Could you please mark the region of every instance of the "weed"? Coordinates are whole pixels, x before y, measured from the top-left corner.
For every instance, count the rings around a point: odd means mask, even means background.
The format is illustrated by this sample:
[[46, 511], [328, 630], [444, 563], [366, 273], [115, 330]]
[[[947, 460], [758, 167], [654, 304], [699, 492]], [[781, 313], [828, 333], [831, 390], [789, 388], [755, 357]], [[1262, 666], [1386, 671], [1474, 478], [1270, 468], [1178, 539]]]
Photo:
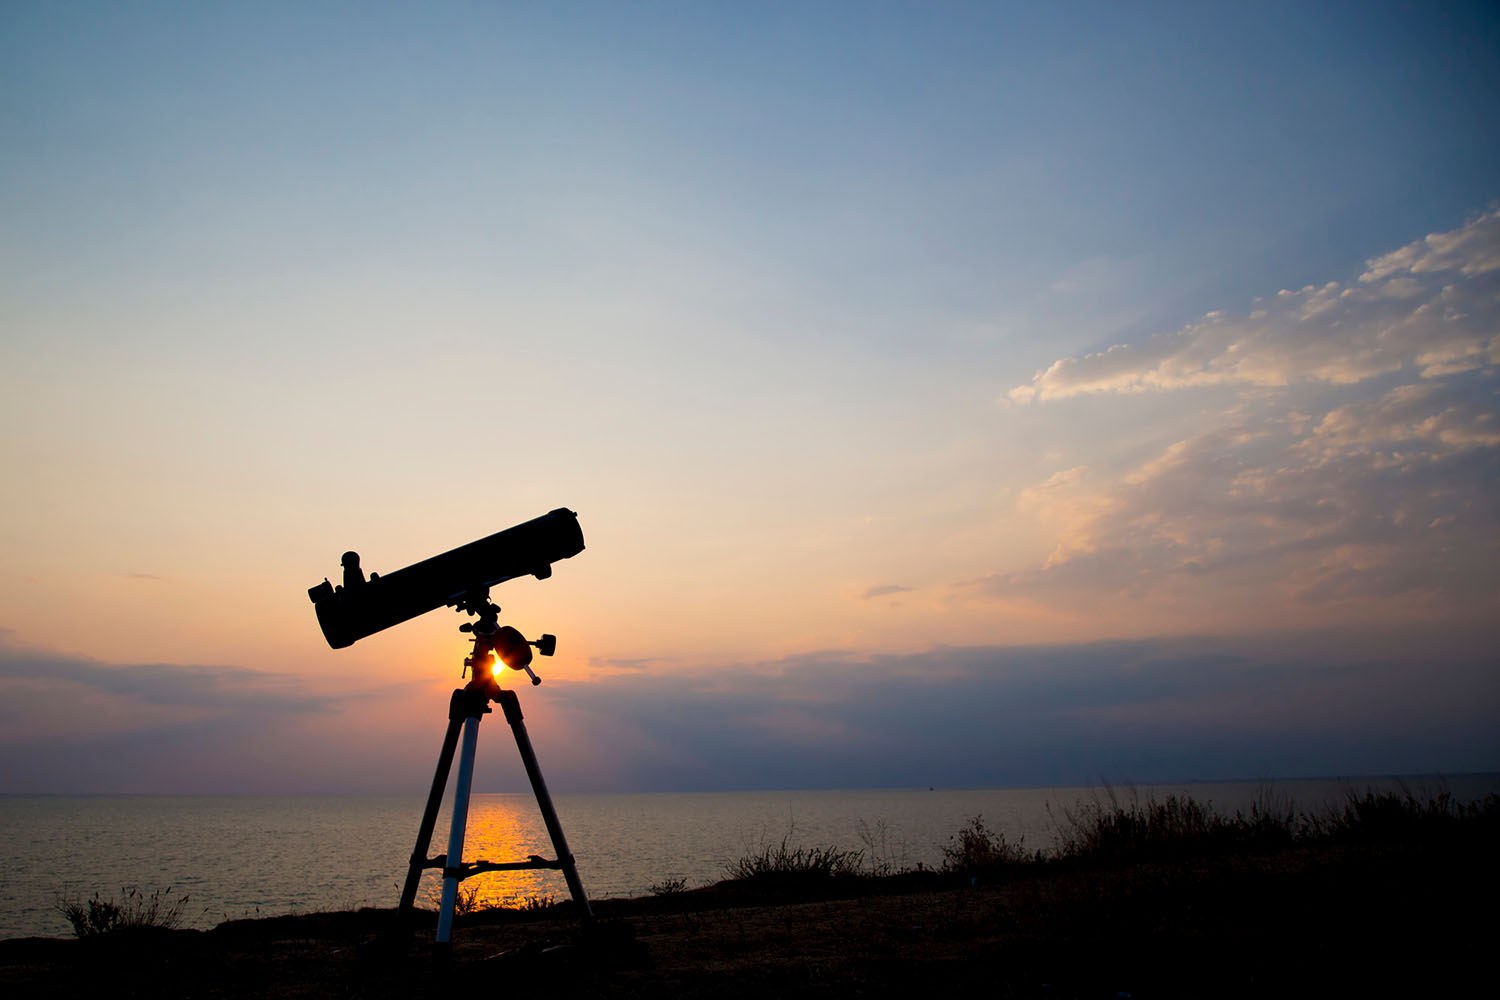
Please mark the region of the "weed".
[[1237, 811], [1234, 821], [1239, 839], [1245, 843], [1263, 847], [1286, 846], [1310, 833], [1310, 820], [1306, 815], [1299, 813], [1290, 795], [1269, 785], [1262, 785], [1254, 794], [1248, 815]]
[[89, 900], [71, 900], [59, 898], [56, 907], [69, 922], [77, 938], [86, 938], [144, 928], [174, 929], [181, 923], [183, 909], [190, 898], [185, 895], [173, 900], [168, 898], [172, 892], [171, 888], [147, 891], [134, 887], [120, 889], [120, 895], [104, 898], [96, 891]]
[[456, 888], [454, 904], [454, 915], [466, 915], [477, 911], [481, 908], [479, 888], [477, 884], [467, 888], [459, 884]]
[[[859, 839], [864, 845], [863, 854], [867, 861], [867, 874], [877, 878], [886, 877], [908, 871], [914, 870], [909, 862], [906, 844], [902, 841], [898, 850], [892, 852], [885, 820], [877, 820], [873, 826], [860, 819], [857, 828]], [[917, 870], [922, 866], [918, 863]]]
[[672, 896], [685, 892], [687, 888], [687, 880], [683, 877], [668, 877], [649, 885], [648, 890], [653, 896]]
[[555, 896], [549, 894], [545, 896], [531, 895], [527, 896], [513, 908], [524, 913], [533, 913], [554, 908], [557, 904]]
[[765, 844], [758, 853], [746, 855], [726, 866], [726, 876], [733, 880], [758, 881], [817, 880], [861, 875], [863, 851], [824, 847], [793, 846], [790, 841], [792, 834], [790, 830], [777, 844]]
[[1492, 830], [1500, 821], [1500, 797], [1492, 793], [1483, 799], [1468, 803], [1459, 802], [1445, 789], [1420, 798], [1403, 786], [1398, 791], [1377, 793], [1368, 789], [1362, 794], [1349, 793], [1342, 810], [1309, 822], [1315, 835], [1335, 840], [1412, 839], [1444, 833], [1460, 825], [1476, 830]]
[[1024, 840], [1015, 844], [1009, 843], [1002, 832], [988, 830], [980, 816], [976, 815], [940, 849], [943, 857], [941, 868], [944, 873], [975, 875], [994, 872], [1004, 866], [1040, 860], [1040, 851], [1030, 855], [1023, 848]]
[[1060, 858], [1116, 861], [1179, 856], [1268, 841], [1289, 842], [1293, 837], [1292, 814], [1268, 798], [1252, 806], [1250, 817], [1238, 812], [1232, 819], [1215, 811], [1212, 806], [1185, 796], [1171, 795], [1160, 801], [1150, 798], [1140, 802], [1132, 790], [1128, 803], [1122, 804], [1112, 788], [1106, 788], [1107, 804], [1099, 798], [1063, 812], [1057, 854]]

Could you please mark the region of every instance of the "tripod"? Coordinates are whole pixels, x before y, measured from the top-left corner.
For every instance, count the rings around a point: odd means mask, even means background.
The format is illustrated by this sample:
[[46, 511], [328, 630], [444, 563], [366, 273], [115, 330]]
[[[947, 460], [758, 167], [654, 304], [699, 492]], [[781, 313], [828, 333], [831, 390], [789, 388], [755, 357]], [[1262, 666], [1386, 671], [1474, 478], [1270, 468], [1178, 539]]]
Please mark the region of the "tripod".
[[[533, 644], [514, 628], [497, 624], [500, 608], [489, 601], [487, 590], [469, 595], [458, 604], [458, 609], [478, 616], [478, 621], [461, 625], [459, 630], [473, 633], [473, 652], [463, 663], [472, 673], [468, 685], [451, 693], [448, 724], [402, 892], [398, 913], [403, 922], [410, 917], [422, 871], [438, 867], [444, 873], [436, 940], [439, 946], [449, 946], [458, 883], [482, 872], [533, 869], [561, 869], [574, 902], [584, 921], [592, 921], [592, 912], [526, 730], [517, 694], [500, 687], [494, 676], [496, 655], [506, 665], [526, 672], [534, 685], [541, 681], [530, 669], [532, 645], [543, 655], [553, 655], [556, 639], [549, 634]], [[484, 861], [464, 864], [462, 859], [479, 723], [491, 710], [490, 701], [498, 701], [511, 728], [556, 855], [555, 861], [532, 855], [527, 861], [499, 863]], [[429, 858], [427, 854], [461, 730], [462, 742], [447, 853]]]

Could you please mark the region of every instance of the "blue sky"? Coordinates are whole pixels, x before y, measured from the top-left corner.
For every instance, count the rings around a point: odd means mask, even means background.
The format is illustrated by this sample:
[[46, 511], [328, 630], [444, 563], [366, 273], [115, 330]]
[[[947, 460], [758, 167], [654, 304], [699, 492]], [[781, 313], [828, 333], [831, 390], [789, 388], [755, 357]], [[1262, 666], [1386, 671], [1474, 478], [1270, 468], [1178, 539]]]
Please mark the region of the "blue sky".
[[[337, 653], [322, 647], [303, 594], [351, 547], [385, 572], [564, 504], [578, 510], [590, 548], [547, 582], [517, 581], [498, 596], [523, 632], [558, 632], [561, 652], [529, 704], [561, 734], [563, 775], [599, 788], [1137, 780], [1500, 767], [1492, 652], [1500, 600], [1495, 537], [1500, 22], [1491, 6], [987, 4], [128, 4], [12, 4], [0, 15], [0, 454], [11, 474], [0, 501], [1, 787], [103, 790], [198, 790], [231, 759], [246, 790], [403, 789], [420, 769], [463, 649], [449, 615], [431, 615]], [[1033, 754], [990, 731], [1017, 662], [1057, 679], [1035, 718], [1088, 718], [1076, 671], [1140, 706], [1097, 740], [1063, 724], [1030, 732]], [[909, 664], [918, 769], [871, 750], [888, 687], [896, 663]], [[45, 705], [85, 698], [109, 772], [41, 763], [68, 729]], [[1200, 662], [1207, 693], [1148, 680], [1156, 649]], [[717, 722], [661, 732], [644, 692]], [[1243, 686], [1257, 671], [1293, 680], [1280, 713]], [[1194, 705], [1221, 722], [1244, 708], [1234, 741], [1181, 721]], [[1323, 649], [1326, 677], [1294, 650]], [[288, 755], [328, 760], [315, 776]]]

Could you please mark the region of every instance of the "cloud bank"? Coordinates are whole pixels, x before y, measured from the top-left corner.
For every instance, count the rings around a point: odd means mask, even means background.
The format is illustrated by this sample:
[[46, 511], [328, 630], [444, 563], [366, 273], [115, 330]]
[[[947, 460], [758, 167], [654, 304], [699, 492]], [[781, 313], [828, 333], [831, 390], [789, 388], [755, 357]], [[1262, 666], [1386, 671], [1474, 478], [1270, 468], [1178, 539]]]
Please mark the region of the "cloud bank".
[[[236, 666], [107, 663], [83, 657], [19, 646], [0, 633], [0, 792], [234, 792], [299, 789], [299, 776], [315, 774], [326, 780], [325, 760], [342, 755], [322, 728], [346, 709], [349, 698], [315, 692], [292, 676]], [[359, 776], [352, 771], [331, 786], [358, 784]]]
[[[1485, 635], [1406, 630], [1352, 644], [1342, 635], [1134, 640], [1044, 647], [940, 647], [901, 656], [822, 652], [682, 674], [628, 669], [583, 680], [552, 679], [525, 707], [554, 792], [811, 788], [1035, 786], [1252, 777], [1345, 776], [1491, 770], [1500, 755], [1500, 679]], [[438, 689], [387, 691], [357, 704], [306, 692], [250, 669], [112, 665], [0, 646], [0, 686], [6, 713], [0, 748], [0, 792], [384, 792], [420, 796], [431, 777], [445, 698]], [[492, 717], [483, 740], [479, 791], [527, 790], [502, 723]]]
[[[553, 694], [572, 716], [578, 759], [601, 762], [596, 773], [574, 772], [568, 780], [605, 787], [658, 789], [1086, 785], [1102, 780], [1142, 782], [1265, 776], [1334, 776], [1488, 769], [1500, 755], [1500, 681], [1478, 640], [1465, 646], [1410, 633], [1384, 636], [1356, 652], [1339, 636], [1300, 635], [1282, 639], [1161, 639], [1040, 647], [939, 648], [901, 657], [813, 653], [764, 664], [744, 664], [686, 677], [648, 674], [589, 683], [560, 684]], [[1413, 669], [1429, 653], [1443, 656], [1442, 666]]]
[[1079, 358], [1063, 358], [1008, 395], [1016, 405], [1060, 404], [1073, 397], [1198, 391], [1191, 427], [1150, 458], [1119, 474], [1074, 464], [1020, 494], [1019, 511], [1052, 518], [1058, 544], [1044, 564], [965, 582], [960, 591], [992, 599], [1026, 599], [1074, 609], [1118, 599], [1152, 600], [1200, 616], [1208, 604], [1242, 603], [1245, 614], [1300, 615], [1310, 622], [1330, 615], [1481, 621], [1500, 616], [1500, 381], [1500, 213], [1491, 212], [1452, 232], [1434, 234], [1368, 262], [1358, 280], [1282, 292], [1238, 318], [1215, 312], [1177, 333]]

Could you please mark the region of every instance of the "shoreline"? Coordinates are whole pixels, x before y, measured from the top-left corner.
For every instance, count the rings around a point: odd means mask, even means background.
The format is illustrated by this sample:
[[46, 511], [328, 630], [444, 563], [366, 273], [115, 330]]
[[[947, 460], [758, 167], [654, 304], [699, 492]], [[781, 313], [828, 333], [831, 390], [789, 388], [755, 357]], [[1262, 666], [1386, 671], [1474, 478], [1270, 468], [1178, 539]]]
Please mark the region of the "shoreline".
[[917, 989], [980, 990], [989, 995], [1028, 997], [1258, 996], [1445, 991], [1482, 972], [1490, 955], [1488, 924], [1465, 919], [1500, 890], [1489, 827], [1476, 825], [1440, 838], [1395, 834], [1373, 839], [1121, 861], [1011, 863], [970, 878], [928, 871], [857, 879], [737, 881], [650, 897], [598, 900], [592, 931], [571, 916], [570, 903], [527, 910], [491, 910], [459, 916], [448, 956], [432, 945], [433, 911], [419, 911], [414, 927], [396, 928], [394, 911], [373, 909], [227, 921], [208, 931], [147, 928], [81, 939], [29, 938], [0, 941], [0, 988], [8, 997], [65, 997], [107, 990], [110, 995], [168, 997], [324, 996], [436, 997], [457, 989], [521, 985], [547, 990], [549, 996], [690, 997], [892, 995]]
[[[23, 796], [5, 816], [11, 825], [10, 873], [0, 894], [0, 939], [69, 934], [55, 903], [134, 887], [171, 889], [173, 899], [187, 901], [181, 925], [206, 930], [232, 918], [394, 906], [419, 810], [408, 800], [355, 798], [331, 808], [320, 800], [276, 797], [272, 808], [241, 797], [206, 804], [195, 798], [133, 800], [62, 797], [63, 805]], [[840, 791], [837, 795], [772, 795], [579, 797], [564, 816], [586, 886], [595, 898], [629, 898], [657, 891], [658, 882], [702, 886], [723, 880], [737, 856], [782, 839], [863, 851], [866, 871], [942, 865], [942, 848], [969, 819], [981, 814], [1011, 843], [1053, 850], [1067, 824], [1064, 816], [1096, 801], [1111, 806], [1111, 790], [1122, 809], [1176, 794], [1230, 816], [1274, 799], [1319, 818], [1372, 787], [1368, 785], [1296, 786], [1245, 781], [1237, 786], [1197, 786], [1186, 790], [1125, 785], [1074, 796], [989, 789], [977, 793]], [[520, 794], [510, 806], [479, 798], [469, 857], [498, 859], [550, 852], [532, 800]], [[480, 903], [517, 906], [530, 896], [566, 895], [559, 879], [537, 874], [476, 881]], [[1451, 793], [1454, 801], [1472, 801], [1500, 792], [1500, 774], [1426, 785], [1408, 780], [1374, 787], [1397, 795], [1411, 788], [1422, 801], [1428, 787]], [[65, 830], [69, 847], [60, 858], [49, 846]], [[431, 876], [424, 877], [422, 899], [436, 905]]]

